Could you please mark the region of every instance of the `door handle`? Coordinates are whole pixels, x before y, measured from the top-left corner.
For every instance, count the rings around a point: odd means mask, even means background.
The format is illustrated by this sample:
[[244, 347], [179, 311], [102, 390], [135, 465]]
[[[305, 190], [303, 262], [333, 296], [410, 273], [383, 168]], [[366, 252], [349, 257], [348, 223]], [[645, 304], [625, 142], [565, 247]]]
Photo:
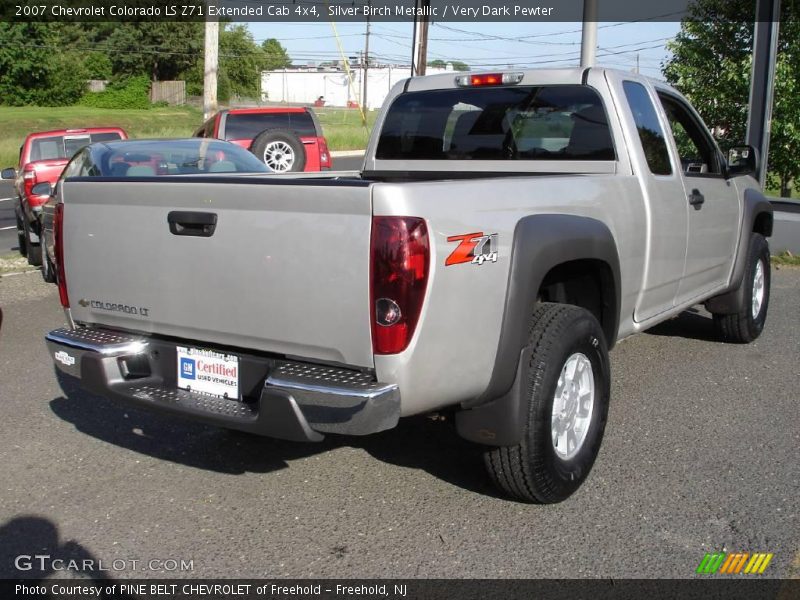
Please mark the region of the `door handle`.
[[202, 237], [211, 237], [214, 233], [217, 222], [217, 213], [181, 211], [171, 211], [168, 215], [168, 221], [170, 232], [174, 235]]
[[693, 189], [691, 194], [688, 197], [690, 205], [694, 206], [696, 210], [700, 209], [705, 200], [703, 194], [697, 189]]

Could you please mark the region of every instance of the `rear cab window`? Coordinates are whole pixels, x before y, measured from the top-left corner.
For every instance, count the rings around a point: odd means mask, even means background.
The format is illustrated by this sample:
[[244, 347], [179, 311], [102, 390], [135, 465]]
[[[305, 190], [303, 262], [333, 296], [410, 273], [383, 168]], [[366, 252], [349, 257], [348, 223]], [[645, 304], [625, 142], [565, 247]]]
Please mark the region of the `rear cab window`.
[[607, 117], [601, 98], [595, 90], [585, 85], [563, 85], [463, 88], [403, 93], [393, 102], [386, 115], [376, 150], [376, 160], [430, 160], [437, 161], [460, 160], [535, 161], [615, 161], [616, 155]]
[[58, 159], [69, 158], [84, 147], [95, 142], [114, 141], [122, 139], [119, 132], [100, 132], [87, 134], [65, 135], [43, 137], [32, 140], [29, 158], [29, 162]]
[[292, 131], [300, 137], [318, 137], [314, 120], [308, 112], [253, 113], [228, 113], [225, 120], [225, 135], [224, 139], [229, 140], [253, 139], [261, 132], [267, 129], [283, 129]]

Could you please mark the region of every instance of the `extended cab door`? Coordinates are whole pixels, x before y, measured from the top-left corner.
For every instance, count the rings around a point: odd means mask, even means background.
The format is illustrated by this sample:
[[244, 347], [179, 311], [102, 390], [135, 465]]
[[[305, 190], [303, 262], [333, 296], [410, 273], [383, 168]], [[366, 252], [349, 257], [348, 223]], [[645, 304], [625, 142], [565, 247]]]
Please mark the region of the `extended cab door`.
[[680, 161], [680, 170], [688, 212], [688, 240], [684, 274], [679, 286], [676, 303], [681, 304], [689, 301], [725, 284], [728, 279], [738, 237], [739, 213], [740, 209], [736, 188], [725, 177], [722, 157], [706, 127], [691, 107], [681, 97], [660, 89], [658, 95], [671, 129], [670, 142], [674, 156]]
[[635, 174], [639, 182], [646, 209], [643, 235], [646, 239], [643, 280], [634, 311], [634, 320], [641, 323], [672, 308], [684, 270], [687, 236], [687, 209], [680, 175], [671, 163], [666, 138], [667, 123], [663, 119], [654, 90], [649, 83], [632, 79], [610, 79], [610, 83], [617, 100], [626, 133], [630, 137], [626, 140]]

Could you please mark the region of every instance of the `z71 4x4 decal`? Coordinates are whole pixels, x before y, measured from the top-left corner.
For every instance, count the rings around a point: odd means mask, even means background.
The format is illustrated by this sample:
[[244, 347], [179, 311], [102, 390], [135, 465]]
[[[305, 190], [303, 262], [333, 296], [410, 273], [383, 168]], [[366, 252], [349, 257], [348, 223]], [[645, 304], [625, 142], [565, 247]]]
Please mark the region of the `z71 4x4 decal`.
[[461, 235], [451, 236], [447, 237], [447, 242], [459, 242], [459, 244], [447, 258], [445, 262], [445, 266], [449, 266], [457, 264], [468, 263], [480, 265], [487, 261], [496, 262], [498, 257], [497, 246], [498, 233], [486, 234], [482, 232], [478, 232]]

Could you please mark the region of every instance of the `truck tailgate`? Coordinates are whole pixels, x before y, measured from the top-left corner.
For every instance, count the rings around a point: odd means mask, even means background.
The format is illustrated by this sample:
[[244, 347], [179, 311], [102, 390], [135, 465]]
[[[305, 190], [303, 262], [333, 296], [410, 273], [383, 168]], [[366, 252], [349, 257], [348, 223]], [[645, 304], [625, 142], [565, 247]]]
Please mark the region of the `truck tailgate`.
[[[194, 178], [190, 180], [170, 177], [144, 181], [69, 180], [64, 187], [64, 248], [66, 280], [74, 320], [197, 341], [197, 345], [217, 344], [365, 367], [373, 367], [369, 306], [369, 255], [371, 216], [370, 186], [367, 182], [271, 178]], [[214, 213], [218, 220], [210, 237], [173, 234], [167, 216], [174, 211], [185, 213]]]

